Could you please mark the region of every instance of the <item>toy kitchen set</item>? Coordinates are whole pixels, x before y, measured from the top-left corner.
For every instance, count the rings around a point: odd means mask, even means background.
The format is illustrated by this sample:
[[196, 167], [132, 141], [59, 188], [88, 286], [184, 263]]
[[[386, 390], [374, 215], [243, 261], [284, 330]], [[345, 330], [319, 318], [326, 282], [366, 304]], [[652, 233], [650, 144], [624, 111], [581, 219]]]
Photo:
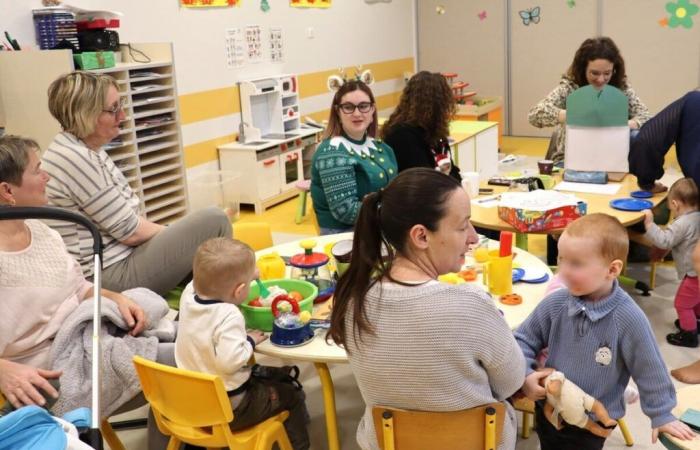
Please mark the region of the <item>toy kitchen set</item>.
[[241, 124], [238, 142], [223, 145], [218, 147], [220, 166], [222, 170], [239, 172], [241, 176], [239, 186], [241, 203], [254, 205], [256, 214], [260, 214], [268, 207], [298, 195], [296, 183], [309, 176], [311, 160], [323, 129], [315, 126], [301, 124], [299, 105], [299, 87], [296, 75], [282, 75], [238, 82], [241, 117]]

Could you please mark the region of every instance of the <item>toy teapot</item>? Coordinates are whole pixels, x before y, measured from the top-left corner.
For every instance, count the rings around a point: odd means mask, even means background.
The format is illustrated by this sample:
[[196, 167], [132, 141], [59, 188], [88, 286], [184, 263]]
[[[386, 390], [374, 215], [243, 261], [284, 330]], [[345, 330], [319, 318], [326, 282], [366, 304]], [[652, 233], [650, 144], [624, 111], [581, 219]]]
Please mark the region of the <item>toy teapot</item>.
[[[272, 334], [270, 339], [273, 345], [284, 346], [299, 346], [304, 344], [311, 340], [314, 336], [313, 332], [309, 324], [311, 315], [308, 311], [300, 311], [299, 305], [297, 301], [290, 297], [285, 295], [278, 295], [270, 306], [274, 317]], [[288, 302], [291, 306], [291, 311], [281, 312], [278, 306], [280, 302]]]

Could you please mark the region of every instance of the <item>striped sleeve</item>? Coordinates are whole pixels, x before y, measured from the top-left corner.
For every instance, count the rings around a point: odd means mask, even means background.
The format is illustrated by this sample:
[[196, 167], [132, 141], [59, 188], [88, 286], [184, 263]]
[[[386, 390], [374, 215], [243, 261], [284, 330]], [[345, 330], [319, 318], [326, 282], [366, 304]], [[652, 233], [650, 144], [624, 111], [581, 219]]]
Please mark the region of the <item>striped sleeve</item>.
[[[43, 160], [45, 169], [51, 177], [54, 184], [61, 186], [64, 197], [52, 196], [52, 202], [57, 206], [68, 207], [72, 202], [99, 227], [106, 233], [119, 240], [127, 238], [134, 232], [139, 222], [138, 216], [116, 184], [112, 180], [107, 168], [100, 164], [97, 155], [93, 157], [70, 143], [61, 141], [57, 138], [44, 155]], [[51, 186], [48, 193], [51, 195]]]

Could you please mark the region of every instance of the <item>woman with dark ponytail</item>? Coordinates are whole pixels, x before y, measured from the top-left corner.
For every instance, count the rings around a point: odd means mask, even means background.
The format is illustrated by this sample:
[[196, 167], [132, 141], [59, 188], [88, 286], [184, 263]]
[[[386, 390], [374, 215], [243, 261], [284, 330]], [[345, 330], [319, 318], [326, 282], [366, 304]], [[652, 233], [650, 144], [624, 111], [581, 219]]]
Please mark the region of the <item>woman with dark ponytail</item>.
[[[378, 450], [371, 412], [372, 406], [381, 405], [414, 410], [445, 411], [461, 410], [496, 401], [504, 401], [522, 386], [525, 374], [525, 362], [509, 328], [487, 293], [472, 284], [450, 285], [437, 282], [438, 275], [460, 270], [469, 246], [478, 240], [470, 221], [470, 199], [456, 179], [427, 168], [413, 168], [402, 172], [384, 189], [367, 195], [363, 200], [355, 226], [355, 236], [350, 265], [336, 286], [330, 333], [333, 340], [346, 348], [351, 365], [367, 407], [358, 429], [357, 440], [363, 450]], [[514, 410], [506, 403], [507, 415], [504, 424], [501, 449], [513, 449], [515, 444], [516, 426]]]

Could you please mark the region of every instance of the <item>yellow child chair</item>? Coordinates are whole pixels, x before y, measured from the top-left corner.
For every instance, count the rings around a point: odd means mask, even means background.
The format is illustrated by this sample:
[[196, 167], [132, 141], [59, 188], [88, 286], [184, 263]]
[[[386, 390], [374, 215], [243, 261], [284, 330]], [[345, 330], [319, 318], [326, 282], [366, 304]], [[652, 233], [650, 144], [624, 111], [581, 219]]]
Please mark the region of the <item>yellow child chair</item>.
[[466, 450], [480, 449], [495, 450], [501, 438], [502, 430], [506, 410], [502, 403], [493, 403], [465, 410], [448, 412], [412, 411], [379, 406], [372, 409], [374, 424], [378, 442], [381, 450], [422, 450], [430, 448], [435, 449]]
[[[533, 425], [533, 421], [535, 410], [535, 405], [533, 401], [525, 397], [516, 399], [513, 403], [514, 409], [523, 413], [522, 438], [527, 439], [530, 435], [530, 430]], [[618, 425], [624, 439], [626, 445], [630, 447], [634, 445], [633, 439], [624, 419], [620, 418], [618, 421]]]
[[265, 249], [273, 246], [273, 242], [271, 230], [269, 223], [265, 222], [237, 222], [232, 225], [233, 238], [241, 241], [247, 244], [255, 251]]
[[284, 411], [250, 428], [235, 432], [231, 431], [229, 424], [233, 419], [233, 413], [228, 395], [221, 380], [218, 376], [175, 368], [135, 356], [133, 360], [141, 383], [144, 395], [151, 407], [159, 429], [163, 433], [170, 436], [168, 450], [178, 450], [183, 443], [210, 448], [228, 448], [232, 450], [270, 450], [275, 442], [281, 450], [293, 450], [283, 425], [289, 413]]

